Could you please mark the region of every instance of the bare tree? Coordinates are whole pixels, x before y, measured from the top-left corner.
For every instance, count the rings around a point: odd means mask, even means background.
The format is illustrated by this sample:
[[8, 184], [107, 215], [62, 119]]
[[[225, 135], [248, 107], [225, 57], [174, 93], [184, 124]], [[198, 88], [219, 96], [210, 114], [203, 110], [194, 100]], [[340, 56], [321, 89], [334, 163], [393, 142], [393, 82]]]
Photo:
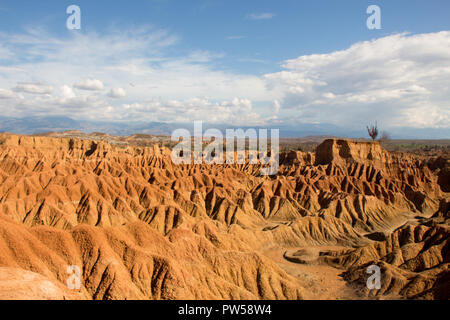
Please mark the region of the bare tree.
[[375, 141], [378, 135], [379, 131], [378, 132], [377, 122], [373, 125], [367, 126], [367, 130], [369, 135], [372, 139], [374, 141]]

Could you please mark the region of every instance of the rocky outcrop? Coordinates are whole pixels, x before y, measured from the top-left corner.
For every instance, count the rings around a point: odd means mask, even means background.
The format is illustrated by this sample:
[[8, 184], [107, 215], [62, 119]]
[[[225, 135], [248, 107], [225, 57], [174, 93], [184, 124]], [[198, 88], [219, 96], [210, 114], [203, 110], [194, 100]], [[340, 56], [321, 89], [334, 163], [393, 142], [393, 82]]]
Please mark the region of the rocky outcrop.
[[369, 163], [378, 167], [390, 162], [390, 158], [389, 153], [383, 150], [379, 142], [367, 142], [338, 139], [327, 139], [322, 144], [317, 147], [315, 163], [317, 165], [326, 165], [331, 163], [338, 164], [365, 163]]

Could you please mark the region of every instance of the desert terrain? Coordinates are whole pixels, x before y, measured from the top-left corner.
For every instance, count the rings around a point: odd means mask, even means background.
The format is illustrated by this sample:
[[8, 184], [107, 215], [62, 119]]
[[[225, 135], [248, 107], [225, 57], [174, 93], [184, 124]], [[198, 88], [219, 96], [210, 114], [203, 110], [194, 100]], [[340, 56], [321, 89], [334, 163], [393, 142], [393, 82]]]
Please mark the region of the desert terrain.
[[[170, 138], [149, 136], [113, 137], [99, 133], [86, 135], [76, 131], [32, 136], [0, 134], [0, 299], [93, 299], [97, 300], [142, 299], [450, 299], [450, 169], [448, 145], [425, 148], [415, 145], [417, 152], [402, 152], [405, 144], [398, 142], [383, 143], [332, 138], [281, 141], [280, 168], [277, 176], [260, 176], [260, 165], [176, 165], [171, 162]], [[381, 288], [369, 290], [366, 285], [370, 264], [381, 267]], [[79, 288], [67, 287], [69, 266], [78, 266], [81, 272]]]

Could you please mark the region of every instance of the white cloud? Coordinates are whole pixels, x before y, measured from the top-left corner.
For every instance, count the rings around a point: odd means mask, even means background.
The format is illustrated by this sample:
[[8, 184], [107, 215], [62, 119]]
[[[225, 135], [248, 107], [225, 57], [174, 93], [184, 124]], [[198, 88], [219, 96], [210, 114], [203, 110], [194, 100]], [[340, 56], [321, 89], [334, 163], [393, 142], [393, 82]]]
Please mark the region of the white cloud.
[[108, 96], [112, 98], [122, 98], [126, 96], [126, 93], [124, 89], [122, 88], [112, 88], [109, 93]]
[[254, 20], [266, 20], [271, 19], [276, 15], [273, 13], [252, 13], [250, 14], [246, 15], [247, 19]]
[[65, 85], [61, 87], [62, 97], [66, 99], [70, 99], [75, 97], [76, 96], [73, 90], [70, 86]]
[[[0, 115], [59, 114], [81, 119], [130, 120], [188, 122], [199, 119], [211, 122], [241, 123], [251, 125], [273, 120], [295, 123], [301, 122], [330, 123], [342, 126], [362, 126], [375, 119], [382, 126], [447, 127], [450, 122], [450, 32], [413, 35], [399, 34], [355, 44], [344, 50], [324, 54], [308, 55], [284, 61], [281, 71], [260, 76], [228, 71], [218, 68], [225, 54], [198, 50], [178, 53], [173, 47], [179, 40], [165, 31], [142, 28], [132, 31], [116, 31], [100, 36], [94, 33], [75, 33], [69, 38], [57, 38], [38, 29], [19, 34], [0, 34], [0, 43], [16, 59], [7, 63], [0, 59], [0, 89]], [[18, 92], [33, 93], [24, 99]], [[66, 84], [75, 84], [72, 88]]]
[[44, 83], [19, 82], [13, 90], [16, 92], [20, 92], [40, 95], [43, 94], [48, 94], [52, 93], [53, 89], [53, 87], [48, 85], [42, 84]]
[[87, 79], [74, 84], [74, 88], [81, 90], [96, 91], [100, 91], [104, 89], [104, 85], [102, 82], [102, 81], [95, 79]]
[[374, 119], [382, 120], [384, 125], [394, 127], [398, 126], [427, 127], [448, 127], [450, 122], [450, 31], [435, 33], [414, 35], [398, 34], [374, 40], [357, 43], [345, 50], [324, 54], [309, 55], [285, 61], [281, 72], [265, 75], [269, 87], [279, 89], [285, 93], [281, 103], [286, 114], [296, 115], [298, 121], [309, 122], [329, 122], [340, 125], [364, 124]]
[[1, 89], [0, 89], [0, 99], [10, 99], [15, 98], [18, 96], [13, 92], [9, 90]]
[[122, 106], [126, 112], [120, 113], [125, 117], [133, 119], [147, 117], [147, 119], [153, 121], [176, 122], [190, 122], [194, 120], [201, 120], [210, 123], [232, 123], [236, 125], [246, 125], [251, 123], [256, 125], [264, 123], [259, 113], [254, 110], [252, 103], [249, 99], [234, 98], [230, 100], [222, 101], [213, 101], [208, 98], [192, 98], [185, 100], [165, 100], [157, 99], [142, 103], [126, 104]]
[[[11, 112], [16, 116], [33, 113], [41, 113], [52, 108], [48, 113], [56, 114], [67, 113], [68, 116], [79, 119], [104, 112], [105, 116], [119, 119], [125, 111], [120, 104], [144, 104], [148, 101], [156, 99], [182, 101], [190, 101], [196, 97], [210, 97], [215, 101], [232, 101], [234, 97], [256, 101], [272, 100], [272, 93], [266, 88], [264, 79], [254, 75], [240, 74], [219, 70], [216, 62], [225, 55], [221, 52], [211, 52], [199, 50], [184, 52], [178, 52], [171, 47], [177, 42], [177, 38], [162, 30], [142, 28], [130, 31], [124, 30], [114, 31], [100, 36], [94, 33], [74, 33], [68, 38], [57, 38], [41, 30], [30, 30], [25, 33], [15, 34], [4, 34], [0, 32], [0, 40], [18, 59], [12, 63], [4, 64], [0, 61], [0, 87], [11, 87], [11, 79], [30, 82], [37, 79], [61, 89], [43, 103], [42, 99], [30, 97], [24, 102], [13, 100], [0, 103], [0, 111], [4, 114]], [[80, 103], [81, 107], [96, 104], [93, 108], [74, 113], [67, 106], [73, 107], [75, 103]], [[72, 87], [90, 93], [83, 98], [76, 96], [78, 92], [66, 87], [68, 83], [74, 84]], [[108, 95], [123, 96], [121, 100], [106, 101]], [[144, 120], [153, 116], [140, 114], [135, 120]], [[106, 95], [94, 90], [109, 88]], [[126, 93], [126, 97], [116, 90], [121, 87]], [[113, 113], [109, 113], [110, 108], [115, 109]], [[79, 81], [88, 77], [88, 81]]]
[[69, 97], [65, 97], [63, 92], [59, 95], [42, 95], [38, 96], [34, 99], [4, 100], [14, 102], [13, 108], [4, 108], [2, 115], [6, 116], [31, 115], [45, 116], [54, 115], [68, 116], [75, 119], [99, 120], [97, 119], [113, 120], [115, 119], [113, 111], [113, 107], [106, 102], [95, 95], [82, 95]]

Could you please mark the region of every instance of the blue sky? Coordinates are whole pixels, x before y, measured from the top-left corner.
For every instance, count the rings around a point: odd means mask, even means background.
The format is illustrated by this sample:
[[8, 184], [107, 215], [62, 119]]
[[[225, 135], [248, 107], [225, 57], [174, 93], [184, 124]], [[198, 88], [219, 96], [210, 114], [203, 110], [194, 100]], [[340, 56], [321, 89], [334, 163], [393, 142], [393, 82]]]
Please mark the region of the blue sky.
[[[2, 0], [0, 4], [0, 30], [13, 32], [35, 24], [45, 28], [57, 35], [63, 36], [69, 32], [65, 27], [66, 18], [65, 9], [72, 4], [78, 4], [82, 10], [82, 32], [94, 31], [108, 33], [111, 28], [128, 28], [143, 25], [148, 25], [166, 29], [180, 37], [176, 52], [187, 52], [191, 50], [203, 50], [226, 54], [225, 58], [220, 62], [220, 67], [227, 68], [241, 72], [260, 73], [277, 71], [281, 61], [307, 54], [324, 53], [347, 48], [353, 43], [399, 32], [426, 33], [450, 29], [450, 2], [445, 0], [400, 0], [376, 1], [354, 0], [339, 1], [271, 0], [194, 0], [190, 1], [170, 0], [142, 0], [130, 1], [90, 0], [74, 1], [48, 0], [42, 1], [26, 0]], [[366, 9], [370, 4], [378, 4], [382, 10], [382, 30], [367, 30], [365, 22], [367, 18]], [[271, 19], [252, 20], [249, 15], [268, 13], [273, 15]]]
[[[76, 118], [116, 120], [191, 121], [201, 118], [210, 122], [240, 122], [260, 124], [294, 121], [313, 123], [327, 122], [344, 126], [376, 116], [388, 127], [408, 126], [413, 127], [448, 128], [450, 108], [448, 90], [438, 84], [449, 81], [449, 59], [450, 1], [366, 1], [358, 0], [336, 1], [267, 0], [249, 1], [220, 0], [178, 1], [169, 0], [121, 1], [88, 0], [80, 1], [2, 1], [0, 5], [0, 108], [6, 115], [45, 114], [69, 115]], [[80, 5], [82, 17], [82, 30], [67, 30], [65, 9], [72, 4]], [[381, 7], [381, 30], [369, 30], [366, 26], [366, 8], [373, 3]], [[328, 116], [335, 113], [343, 114], [333, 119]], [[396, 61], [395, 68], [387, 68]]]

